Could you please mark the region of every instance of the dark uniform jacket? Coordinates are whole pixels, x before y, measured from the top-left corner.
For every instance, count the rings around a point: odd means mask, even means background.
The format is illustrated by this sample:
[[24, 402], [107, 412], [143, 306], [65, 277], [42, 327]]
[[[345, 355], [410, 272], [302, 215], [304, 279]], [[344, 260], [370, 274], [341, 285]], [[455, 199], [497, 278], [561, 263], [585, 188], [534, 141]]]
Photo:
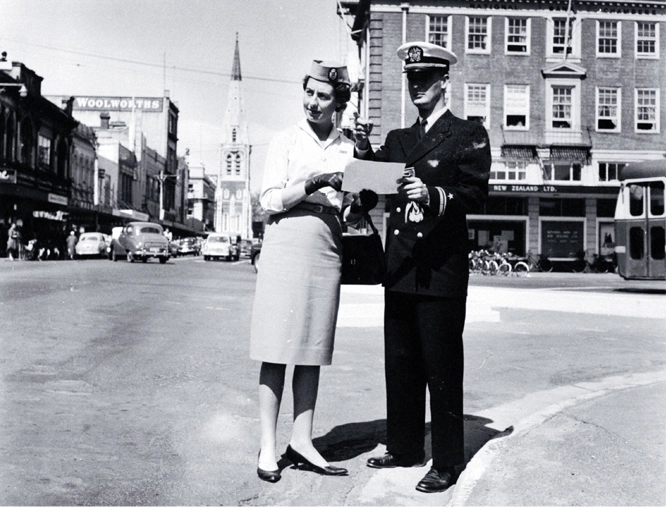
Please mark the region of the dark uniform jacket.
[[[390, 162], [404, 162], [407, 169], [413, 166], [415, 175], [428, 186], [430, 201], [428, 206], [391, 195], [386, 248], [388, 275], [385, 285], [387, 289], [407, 293], [445, 297], [460, 297], [466, 295], [469, 276], [468, 262], [469, 244], [466, 215], [479, 212], [488, 194], [488, 184], [491, 156], [489, 139], [485, 129], [480, 123], [459, 119], [447, 110], [418, 142], [418, 125], [389, 132], [384, 145], [371, 156], [374, 160]], [[442, 188], [446, 196], [445, 212], [440, 216], [441, 195], [436, 187]]]

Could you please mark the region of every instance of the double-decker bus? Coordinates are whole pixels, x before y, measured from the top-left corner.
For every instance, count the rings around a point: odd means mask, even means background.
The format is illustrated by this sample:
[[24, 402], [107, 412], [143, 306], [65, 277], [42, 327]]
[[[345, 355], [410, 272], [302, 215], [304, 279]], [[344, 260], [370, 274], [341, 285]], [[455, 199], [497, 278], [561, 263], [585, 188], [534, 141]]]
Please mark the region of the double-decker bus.
[[666, 280], [666, 251], [665, 240], [666, 218], [664, 197], [666, 184], [666, 158], [629, 164], [622, 169], [619, 176], [621, 186], [617, 201], [615, 214], [616, 252], [619, 273], [624, 279], [635, 280]]

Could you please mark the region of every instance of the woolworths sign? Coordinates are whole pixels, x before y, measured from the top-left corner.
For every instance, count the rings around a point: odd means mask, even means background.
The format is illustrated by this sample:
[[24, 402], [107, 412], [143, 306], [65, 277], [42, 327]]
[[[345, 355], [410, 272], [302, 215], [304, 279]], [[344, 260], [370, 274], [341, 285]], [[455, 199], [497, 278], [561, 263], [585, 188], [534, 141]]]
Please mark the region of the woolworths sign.
[[116, 97], [82, 96], [76, 98], [73, 105], [75, 110], [102, 111], [127, 111], [138, 110], [152, 112], [161, 112], [163, 108], [163, 98], [159, 97]]

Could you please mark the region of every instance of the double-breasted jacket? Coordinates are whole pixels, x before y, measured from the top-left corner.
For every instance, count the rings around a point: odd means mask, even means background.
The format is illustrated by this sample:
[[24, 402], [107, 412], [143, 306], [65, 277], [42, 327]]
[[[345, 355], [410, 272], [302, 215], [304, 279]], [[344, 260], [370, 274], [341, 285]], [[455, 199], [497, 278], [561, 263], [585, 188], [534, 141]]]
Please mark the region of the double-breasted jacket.
[[404, 162], [406, 168], [413, 168], [415, 176], [421, 179], [427, 187], [429, 195], [428, 205], [409, 200], [399, 195], [390, 197], [390, 216], [388, 222], [386, 249], [388, 276], [385, 285], [388, 290], [441, 297], [460, 297], [466, 295], [469, 276], [468, 262], [469, 244], [466, 214], [479, 213], [488, 194], [488, 183], [491, 160], [490, 142], [486, 130], [480, 123], [461, 119], [446, 111], [419, 140], [418, 123], [409, 128], [394, 130], [388, 133], [385, 144], [368, 156], [378, 161]]

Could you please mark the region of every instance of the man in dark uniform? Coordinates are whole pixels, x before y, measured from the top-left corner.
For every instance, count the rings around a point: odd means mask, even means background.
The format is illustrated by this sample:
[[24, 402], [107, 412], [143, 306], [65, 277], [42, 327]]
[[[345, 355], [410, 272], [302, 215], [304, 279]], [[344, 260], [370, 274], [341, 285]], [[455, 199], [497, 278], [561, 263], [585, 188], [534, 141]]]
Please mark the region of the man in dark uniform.
[[372, 124], [357, 118], [355, 135], [358, 152], [378, 161], [405, 163], [405, 176], [399, 180], [398, 194], [392, 197], [386, 244], [388, 272], [385, 288], [385, 359], [387, 398], [387, 451], [384, 456], [369, 458], [367, 465], [375, 468], [424, 466], [425, 411], [426, 385], [430, 394], [432, 449], [432, 468], [415, 487], [421, 492], [441, 492], [456, 481], [459, 468], [464, 462], [463, 401], [463, 334], [469, 273], [468, 268], [469, 245], [466, 214], [479, 212], [487, 196], [491, 154], [487, 132], [481, 124], [457, 118], [448, 110], [446, 98], [449, 65], [456, 64], [456, 56], [442, 47], [424, 42], [402, 44], [397, 55], [405, 62], [410, 98], [419, 111], [419, 119], [412, 127], [389, 131], [384, 145], [373, 153], [367, 138]]

